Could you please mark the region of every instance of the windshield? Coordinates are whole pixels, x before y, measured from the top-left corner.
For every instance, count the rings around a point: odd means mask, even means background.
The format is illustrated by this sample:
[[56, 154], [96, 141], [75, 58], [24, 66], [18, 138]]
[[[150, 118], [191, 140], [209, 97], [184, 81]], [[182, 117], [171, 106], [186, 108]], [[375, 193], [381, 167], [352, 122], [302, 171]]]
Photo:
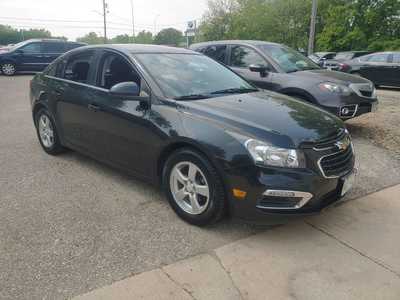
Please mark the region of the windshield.
[[283, 46], [279, 45], [261, 45], [258, 47], [278, 63], [283, 70], [288, 73], [300, 71], [316, 69], [320, 69], [321, 68], [310, 59], [304, 56], [298, 52], [288, 47]]
[[205, 56], [194, 54], [170, 54], [149, 53], [145, 54], [134, 54], [147, 70], [167, 97], [179, 100], [191, 100], [208, 98], [227, 93], [238, 93], [255, 91], [254, 87], [226, 67]]

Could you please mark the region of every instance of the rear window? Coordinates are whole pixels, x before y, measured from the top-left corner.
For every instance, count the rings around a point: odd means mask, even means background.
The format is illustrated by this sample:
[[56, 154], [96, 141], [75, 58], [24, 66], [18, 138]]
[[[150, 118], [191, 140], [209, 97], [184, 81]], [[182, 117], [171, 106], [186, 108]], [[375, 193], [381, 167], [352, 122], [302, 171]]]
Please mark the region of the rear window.
[[222, 63], [225, 63], [226, 61], [227, 47], [226, 45], [215, 45], [213, 46], [209, 46], [207, 47], [202, 49], [201, 52], [209, 57]]
[[43, 52], [46, 53], [63, 53], [65, 50], [65, 44], [61, 42], [47, 42], [43, 43]]
[[66, 51], [67, 51], [80, 47], [84, 46], [84, 45], [76, 43], [67, 43], [66, 46]]
[[84, 52], [70, 57], [68, 60], [64, 71], [63, 78], [73, 81], [81, 83], [88, 83], [89, 77], [89, 72], [91, 63], [94, 56], [94, 52], [90, 51], [88, 52]]
[[393, 63], [397, 63], [400, 64], [400, 53], [394, 53], [393, 56]]

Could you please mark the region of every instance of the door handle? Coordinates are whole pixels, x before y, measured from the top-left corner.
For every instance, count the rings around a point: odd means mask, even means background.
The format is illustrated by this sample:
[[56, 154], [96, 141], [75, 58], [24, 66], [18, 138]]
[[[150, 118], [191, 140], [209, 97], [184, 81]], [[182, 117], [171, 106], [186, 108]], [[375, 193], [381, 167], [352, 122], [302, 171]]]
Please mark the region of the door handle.
[[92, 111], [96, 112], [101, 110], [99, 106], [93, 104], [89, 104], [88, 107], [89, 110]]

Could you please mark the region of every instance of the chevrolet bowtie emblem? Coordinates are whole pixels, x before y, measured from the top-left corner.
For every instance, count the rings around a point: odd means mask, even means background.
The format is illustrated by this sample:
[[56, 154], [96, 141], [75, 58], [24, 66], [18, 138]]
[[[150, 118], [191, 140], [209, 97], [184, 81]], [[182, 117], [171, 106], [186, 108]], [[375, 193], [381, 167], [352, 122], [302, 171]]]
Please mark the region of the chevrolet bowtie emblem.
[[335, 143], [335, 145], [339, 150], [343, 151], [347, 150], [350, 145], [350, 141], [348, 137], [347, 137], [342, 140]]

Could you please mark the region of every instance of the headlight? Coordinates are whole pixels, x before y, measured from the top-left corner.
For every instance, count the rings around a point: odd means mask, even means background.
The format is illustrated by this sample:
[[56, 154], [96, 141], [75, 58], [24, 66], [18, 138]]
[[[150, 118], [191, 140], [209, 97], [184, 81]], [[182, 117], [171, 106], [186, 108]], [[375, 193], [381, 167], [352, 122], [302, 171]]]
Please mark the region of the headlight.
[[278, 148], [257, 140], [250, 139], [245, 142], [245, 145], [255, 162], [255, 163], [259, 165], [279, 167], [294, 168], [305, 168], [305, 163], [304, 154], [298, 150], [290, 149]]
[[352, 90], [348, 87], [344, 85], [328, 82], [323, 83], [319, 84], [319, 88], [323, 91], [326, 91], [339, 94], [348, 96], [349, 95], [351, 94]]

